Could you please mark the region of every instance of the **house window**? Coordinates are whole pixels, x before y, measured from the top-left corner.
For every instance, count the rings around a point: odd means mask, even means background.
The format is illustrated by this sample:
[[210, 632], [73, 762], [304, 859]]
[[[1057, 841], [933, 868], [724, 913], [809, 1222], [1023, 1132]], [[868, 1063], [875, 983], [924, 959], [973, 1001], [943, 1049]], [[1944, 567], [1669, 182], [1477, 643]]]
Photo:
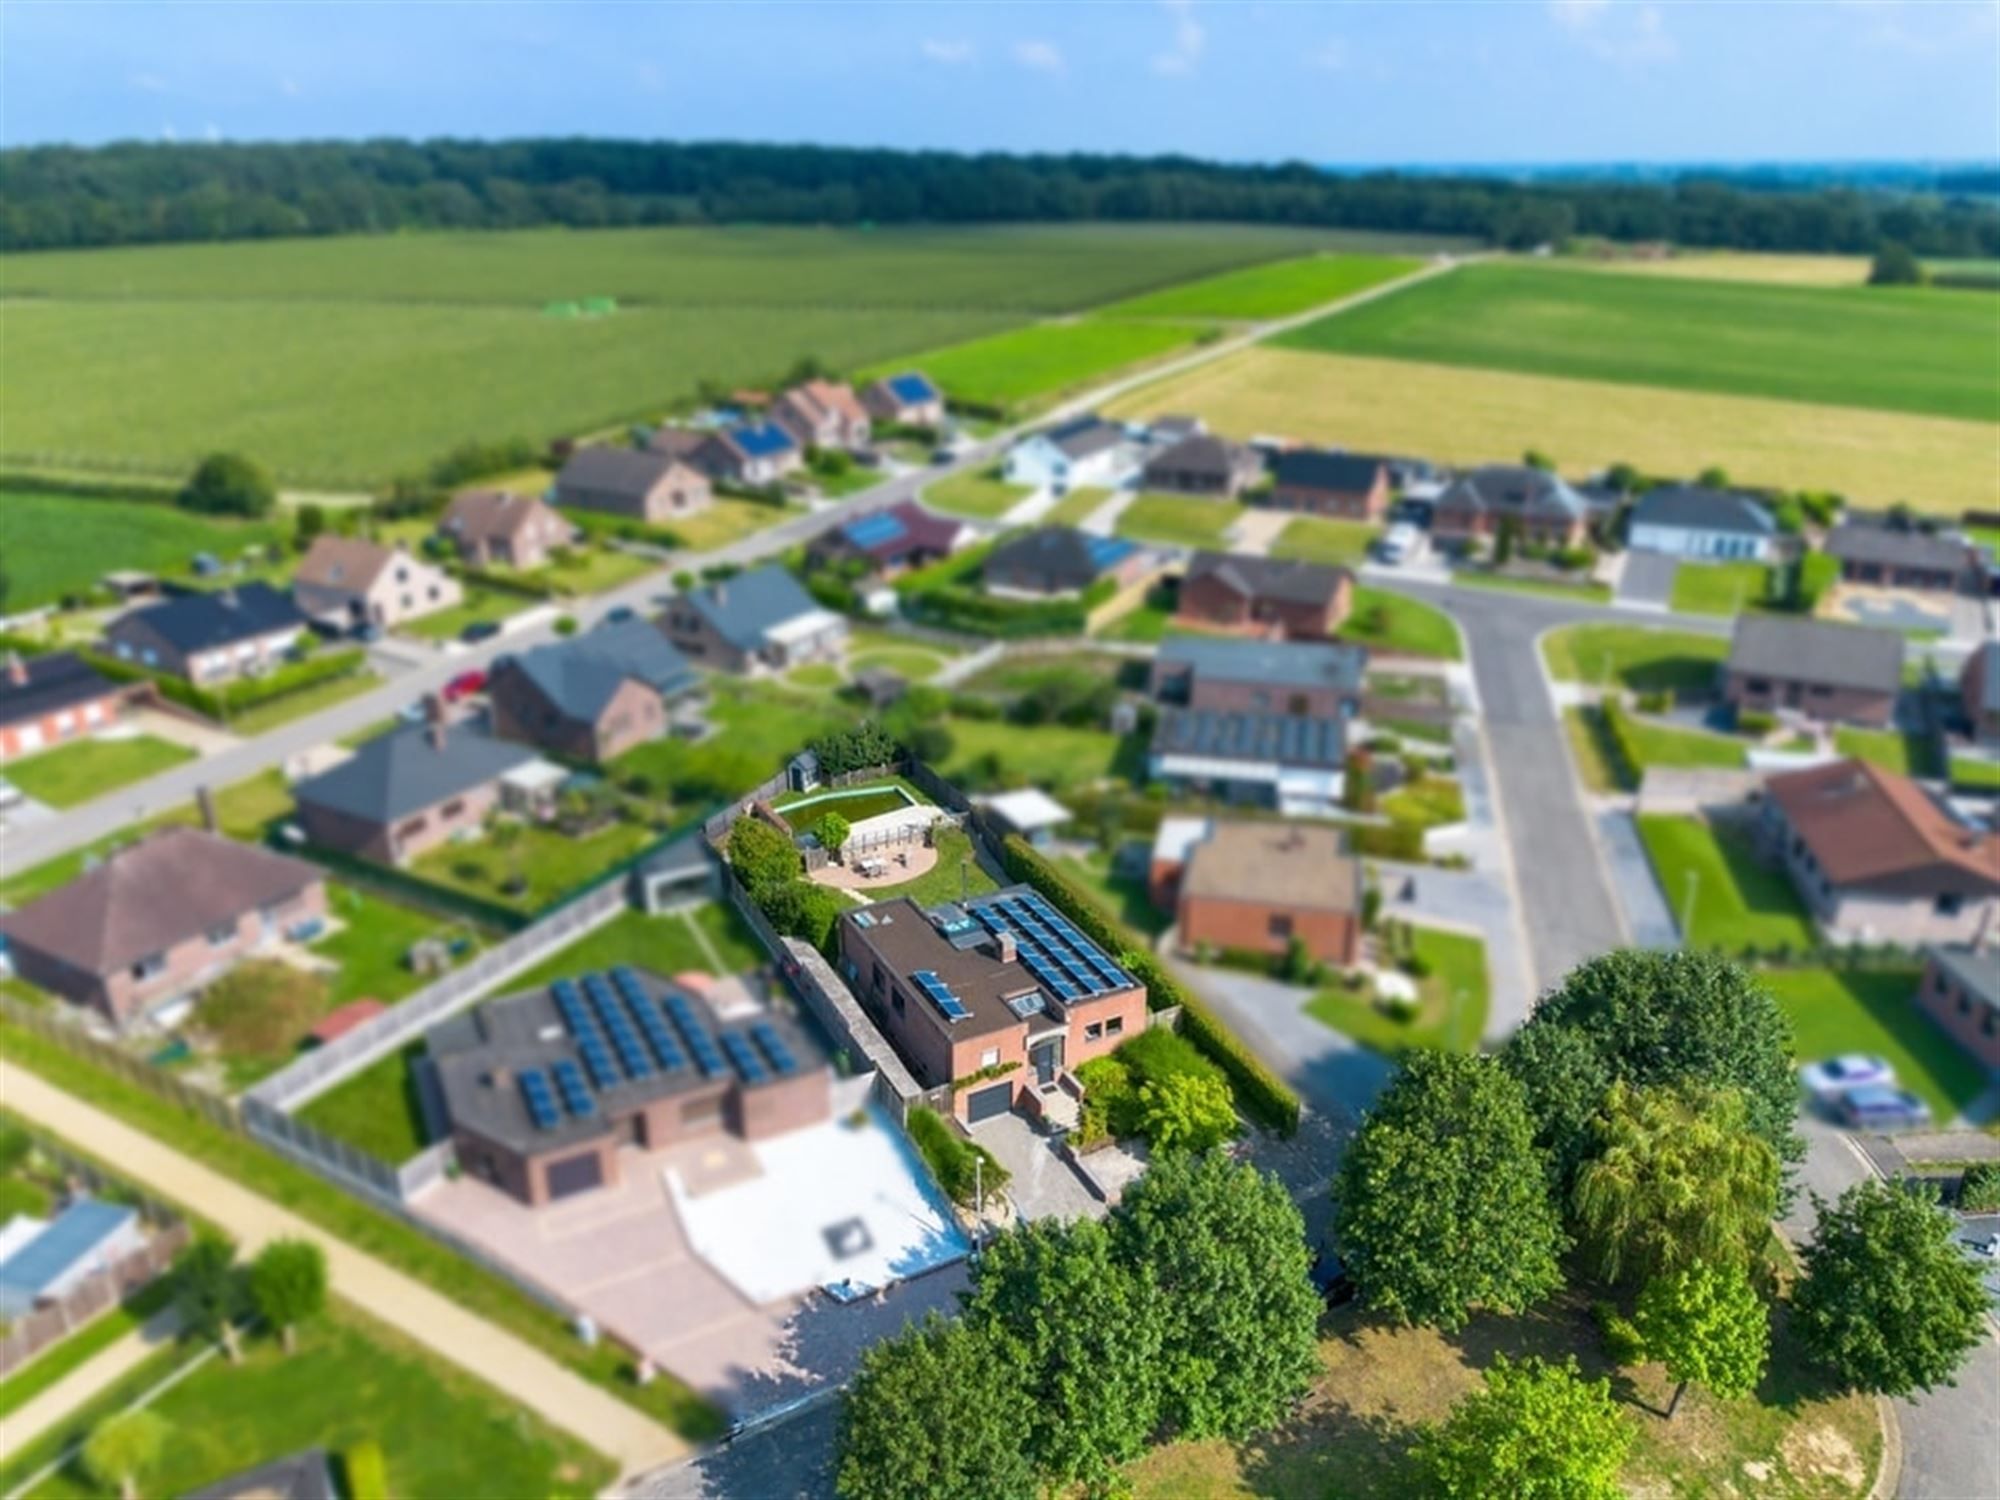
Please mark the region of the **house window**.
[[167, 959], [165, 953], [155, 953], [142, 958], [131, 966], [130, 975], [136, 980], [145, 981], [156, 977], [165, 971], [167, 966]]
[[1085, 1028], [1084, 1037], [1086, 1042], [1094, 1042], [1100, 1040], [1104, 1033], [1103, 1023], [1088, 1023]]
[[1124, 1027], [1123, 1016], [1113, 1016], [1104, 1023], [1105, 1032], [1106, 1036], [1116, 1036], [1122, 1034]]
[[1272, 913], [1268, 919], [1268, 933], [1272, 938], [1283, 941], [1289, 941], [1293, 934], [1293, 917], [1288, 913]]
[[1752, 693], [1761, 695], [1771, 692], [1771, 684], [1768, 679], [1756, 678], [1746, 679], [1745, 686], [1746, 690]]
[[458, 817], [464, 812], [465, 804], [462, 798], [453, 800], [445, 804], [441, 811], [441, 817], [448, 820]]
[[1971, 996], [1969, 991], [1961, 991], [1957, 998], [1957, 1012], [1962, 1015], [1969, 1014], [1972, 1008]]
[[1963, 902], [1962, 894], [1948, 891], [1937, 896], [1934, 905], [1935, 914], [1944, 917], [1954, 917], [1960, 914]]
[[984, 1068], [995, 1067], [1000, 1063], [1000, 1050], [996, 1047], [984, 1049], [980, 1057], [980, 1067]]
[[237, 934], [237, 923], [232, 921], [217, 924], [207, 930], [206, 938], [211, 947], [221, 947], [233, 941]]
[[891, 990], [891, 998], [894, 1011], [899, 1017], [905, 1013], [906, 1005], [903, 993], [899, 990]]

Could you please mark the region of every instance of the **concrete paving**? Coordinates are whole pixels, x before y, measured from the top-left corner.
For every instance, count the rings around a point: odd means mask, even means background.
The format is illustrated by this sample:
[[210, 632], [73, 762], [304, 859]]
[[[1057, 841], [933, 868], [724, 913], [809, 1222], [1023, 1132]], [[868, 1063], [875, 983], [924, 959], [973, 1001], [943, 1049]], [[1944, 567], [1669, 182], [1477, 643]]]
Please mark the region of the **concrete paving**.
[[971, 1127], [974, 1141], [987, 1149], [1011, 1176], [1005, 1192], [1023, 1219], [1055, 1218], [1068, 1220], [1085, 1217], [1102, 1218], [1108, 1207], [1090, 1192], [1073, 1167], [1055, 1149], [1051, 1138], [1032, 1121], [1011, 1112]]
[[1669, 606], [1673, 588], [1681, 564], [1677, 559], [1656, 553], [1632, 552], [1623, 555], [1623, 563], [1615, 588], [1615, 598], [1621, 606], [1665, 611]]

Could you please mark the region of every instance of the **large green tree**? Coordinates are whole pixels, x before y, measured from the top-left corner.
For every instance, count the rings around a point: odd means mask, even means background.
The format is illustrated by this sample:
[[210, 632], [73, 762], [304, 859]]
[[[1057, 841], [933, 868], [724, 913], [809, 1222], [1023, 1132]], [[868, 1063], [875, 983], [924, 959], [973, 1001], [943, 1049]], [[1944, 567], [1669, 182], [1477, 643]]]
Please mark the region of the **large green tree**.
[[177, 503], [184, 508], [207, 513], [254, 517], [266, 516], [277, 502], [277, 490], [274, 480], [262, 466], [242, 455], [230, 453], [215, 453], [203, 459], [179, 494]]
[[727, 844], [727, 858], [733, 871], [753, 896], [761, 890], [798, 877], [803, 871], [802, 859], [792, 840], [778, 829], [758, 818], [746, 815], [739, 818], [732, 824]]
[[1768, 1236], [1778, 1202], [1779, 1166], [1771, 1147], [1751, 1129], [1742, 1095], [1734, 1089], [1709, 1089], [1697, 1085], [1636, 1087], [1613, 1085], [1591, 1130], [1591, 1149], [1577, 1174], [1571, 1205], [1580, 1248], [1592, 1272], [1606, 1280], [1644, 1282], [1696, 1264], [1746, 1268]]
[[1274, 1423], [1316, 1374], [1319, 1299], [1310, 1279], [1304, 1224], [1298, 1209], [1278, 1180], [1212, 1152], [1199, 1155], [1170, 1155], [1158, 1161], [1127, 1191], [1111, 1225], [1123, 1259], [1153, 1279], [1161, 1298], [1160, 1400], [1161, 1425], [1182, 1437], [1244, 1437]]
[[870, 1348], [842, 1400], [836, 1487], [843, 1500], [1036, 1500], [1040, 1489], [1024, 1446], [1028, 1398], [1018, 1367], [992, 1341], [984, 1329], [961, 1321], [945, 1321], [932, 1314], [925, 1323]]
[[268, 1243], [249, 1266], [248, 1287], [250, 1300], [263, 1322], [278, 1330], [287, 1353], [295, 1349], [297, 1325], [321, 1315], [327, 1302], [328, 1278], [325, 1252], [313, 1241], [285, 1237]]
[[170, 1424], [153, 1410], [142, 1407], [112, 1415], [93, 1429], [85, 1440], [80, 1455], [85, 1474], [104, 1486], [117, 1488], [123, 1500], [140, 1500], [140, 1480], [158, 1466], [171, 1433]]
[[1032, 1461], [1042, 1477], [1063, 1481], [1100, 1481], [1141, 1451], [1157, 1423], [1161, 1311], [1150, 1277], [1118, 1260], [1110, 1231], [1097, 1220], [1042, 1220], [998, 1237], [986, 1249], [965, 1308], [966, 1321], [985, 1332], [997, 1354], [1020, 1372], [1027, 1397], [1016, 1413]]
[[1671, 1421], [1689, 1383], [1696, 1383], [1722, 1397], [1745, 1396], [1756, 1387], [1769, 1353], [1770, 1313], [1742, 1265], [1714, 1266], [1696, 1264], [1647, 1283], [1638, 1299], [1633, 1320], [1650, 1358], [1661, 1362], [1677, 1384], [1666, 1414]]
[[1630, 1424], [1614, 1405], [1607, 1381], [1581, 1379], [1573, 1358], [1560, 1366], [1531, 1357], [1514, 1364], [1502, 1353], [1484, 1375], [1484, 1387], [1460, 1401], [1444, 1422], [1424, 1435], [1416, 1446], [1416, 1459], [1434, 1493], [1457, 1500], [1615, 1500], [1623, 1494], [1618, 1476], [1634, 1437]]
[[204, 1232], [179, 1257], [172, 1272], [175, 1304], [183, 1332], [219, 1343], [232, 1362], [239, 1356], [238, 1322], [248, 1310], [249, 1304], [241, 1268], [235, 1263], [235, 1246], [225, 1239]]
[[1869, 1181], [1849, 1188], [1834, 1205], [1818, 1201], [1814, 1238], [1803, 1254], [1804, 1272], [1793, 1292], [1794, 1324], [1806, 1348], [1851, 1388], [1888, 1395], [1902, 1395], [1949, 1382], [1969, 1351], [1984, 1337], [1985, 1298], [1979, 1273], [1958, 1245], [1952, 1216], [1912, 1188]]
[[1563, 1237], [1521, 1085], [1489, 1057], [1418, 1051], [1377, 1101], [1343, 1158], [1334, 1186], [1340, 1249], [1361, 1294], [1373, 1307], [1410, 1321], [1457, 1330], [1477, 1305], [1516, 1312], [1559, 1288]]
[[1870, 285], [1922, 285], [1926, 279], [1924, 269], [1920, 261], [1907, 244], [1891, 240], [1884, 240], [1874, 254], [1868, 280]]

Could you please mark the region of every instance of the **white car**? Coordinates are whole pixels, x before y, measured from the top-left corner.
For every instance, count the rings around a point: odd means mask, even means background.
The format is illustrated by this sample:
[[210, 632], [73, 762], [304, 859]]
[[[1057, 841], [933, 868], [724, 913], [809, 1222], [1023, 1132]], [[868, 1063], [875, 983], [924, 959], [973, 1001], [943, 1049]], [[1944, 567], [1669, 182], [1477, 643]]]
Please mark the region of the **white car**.
[[1808, 1092], [1821, 1100], [1833, 1100], [1855, 1088], [1882, 1086], [1893, 1084], [1895, 1076], [1892, 1066], [1883, 1058], [1861, 1054], [1847, 1054], [1805, 1066], [1800, 1069], [1801, 1080]]
[[1406, 522], [1400, 522], [1392, 525], [1376, 545], [1376, 554], [1382, 562], [1396, 566], [1420, 557], [1425, 536], [1420, 529]]

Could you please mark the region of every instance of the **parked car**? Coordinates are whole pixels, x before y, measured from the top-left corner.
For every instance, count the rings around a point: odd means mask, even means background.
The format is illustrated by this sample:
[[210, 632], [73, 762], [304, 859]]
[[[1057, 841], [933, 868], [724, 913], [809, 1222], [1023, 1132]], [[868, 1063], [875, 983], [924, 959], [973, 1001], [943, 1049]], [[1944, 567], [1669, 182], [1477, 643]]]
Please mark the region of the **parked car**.
[[1423, 545], [1423, 533], [1415, 526], [1406, 522], [1399, 522], [1392, 525], [1376, 545], [1376, 555], [1382, 562], [1397, 566], [1420, 556]]
[[484, 671], [474, 669], [458, 674], [448, 681], [443, 690], [443, 695], [447, 702], [455, 702], [482, 691], [486, 687], [487, 675]]
[[1884, 1085], [1852, 1089], [1841, 1095], [1834, 1105], [1837, 1114], [1848, 1125], [1861, 1129], [1884, 1130], [1915, 1127], [1929, 1122], [1932, 1112], [1923, 1100], [1909, 1091]]
[[637, 612], [632, 606], [618, 605], [606, 612], [599, 622], [600, 625], [614, 625], [627, 623], [637, 618]]
[[463, 628], [460, 639], [466, 644], [474, 644], [495, 637], [501, 633], [501, 626], [495, 621], [476, 621]]
[[1311, 1279], [1327, 1307], [1336, 1308], [1354, 1300], [1358, 1292], [1340, 1256], [1332, 1250], [1322, 1248], [1316, 1252], [1310, 1270]]
[[1889, 1085], [1895, 1082], [1894, 1070], [1884, 1058], [1861, 1054], [1847, 1054], [1806, 1066], [1800, 1069], [1801, 1081], [1809, 1093], [1820, 1100], [1830, 1100], [1853, 1088], [1877, 1085]]

